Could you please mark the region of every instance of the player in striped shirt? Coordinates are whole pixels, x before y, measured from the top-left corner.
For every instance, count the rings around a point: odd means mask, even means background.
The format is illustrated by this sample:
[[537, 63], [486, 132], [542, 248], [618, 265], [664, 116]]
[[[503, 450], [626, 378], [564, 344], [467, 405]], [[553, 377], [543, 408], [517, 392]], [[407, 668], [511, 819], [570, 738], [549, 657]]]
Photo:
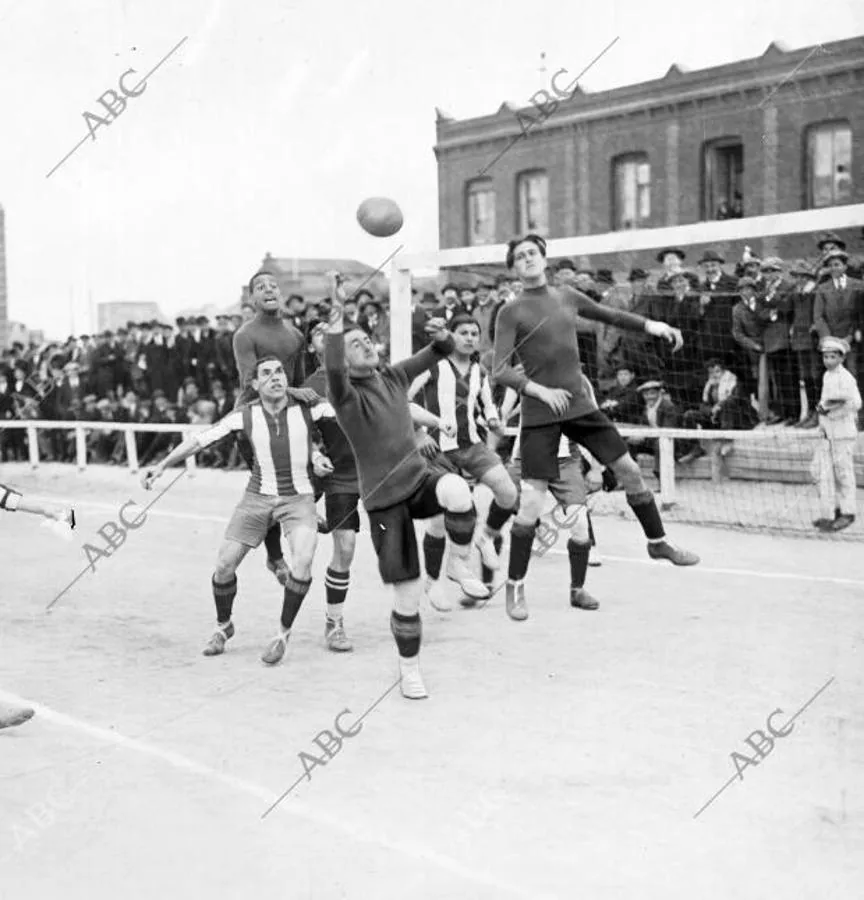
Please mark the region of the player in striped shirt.
[[245, 493], [235, 509], [218, 552], [212, 586], [217, 615], [217, 627], [203, 652], [206, 657], [223, 654], [226, 642], [236, 633], [231, 616], [237, 589], [236, 570], [249, 551], [259, 546], [273, 523], [280, 525], [291, 546], [291, 563], [284, 590], [280, 632], [269, 644], [262, 655], [263, 663], [274, 665], [283, 658], [292, 626], [311, 584], [311, 567], [317, 543], [318, 528], [312, 481], [313, 474], [324, 477], [333, 471], [332, 464], [314, 447], [312, 439], [313, 423], [323, 415], [323, 404], [310, 408], [288, 396], [288, 380], [282, 363], [273, 356], [258, 360], [253, 385], [260, 399], [230, 413], [212, 427], [186, 440], [153, 469], [145, 473], [142, 480], [145, 488], [150, 489], [167, 468], [233, 434], [244, 433], [253, 451], [253, 468]]
[[[22, 512], [41, 516], [53, 523], [57, 523], [72, 530], [76, 527], [75, 509], [48, 502], [36, 501], [25, 497], [22, 493], [5, 484], [0, 483], [0, 510], [11, 512]], [[0, 729], [19, 726], [33, 717], [34, 711], [29, 708], [16, 708], [0, 707]]]
[[[439, 446], [445, 457], [456, 467], [476, 482], [486, 485], [492, 492], [493, 498], [483, 530], [474, 539], [485, 568], [493, 572], [501, 566], [494, 542], [515, 510], [519, 499], [516, 485], [501, 460], [485, 443], [478, 428], [478, 417], [481, 412], [489, 428], [495, 431], [500, 425], [499, 414], [493, 401], [489, 380], [477, 357], [480, 340], [480, 325], [469, 314], [456, 314], [449, 322], [454, 348], [451, 354], [415, 379], [409, 391], [409, 398], [420, 395], [427, 410], [455, 429], [455, 434], [439, 433]], [[423, 540], [426, 598], [439, 611], [449, 611], [451, 607], [437, 590], [446, 542], [444, 519], [443, 515], [430, 519]], [[473, 606], [477, 599], [467, 596], [462, 605]]]

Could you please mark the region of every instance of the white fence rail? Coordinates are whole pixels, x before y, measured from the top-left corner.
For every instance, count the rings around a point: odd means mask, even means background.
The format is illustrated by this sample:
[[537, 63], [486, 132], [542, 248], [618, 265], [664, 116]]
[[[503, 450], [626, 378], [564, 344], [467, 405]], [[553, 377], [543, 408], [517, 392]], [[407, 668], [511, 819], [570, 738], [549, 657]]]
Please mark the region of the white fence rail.
[[[130, 470], [134, 473], [138, 471], [139, 465], [135, 435], [139, 433], [178, 433], [184, 439], [192, 434], [207, 429], [207, 425], [130, 423], [95, 421], [91, 421], [5, 420], [0, 431], [11, 429], [25, 430], [28, 436], [29, 454], [29, 461], [32, 468], [37, 469], [40, 463], [39, 452], [38, 431], [71, 431], [75, 433], [76, 453], [76, 463], [79, 471], [84, 471], [87, 467], [87, 457], [86, 436], [87, 432], [124, 432], [126, 455]], [[190, 475], [194, 474], [196, 465], [194, 456], [188, 458], [185, 463]]]
[[[739, 443], [764, 443], [767, 437], [781, 442], [796, 443], [817, 440], [820, 436], [818, 431], [797, 429], [785, 438], [783, 432], [722, 430], [663, 429], [621, 424], [619, 431], [625, 438], [658, 439], [660, 495], [662, 504], [675, 503], [676, 487], [674, 440], [711, 442], [732, 441]], [[38, 431], [73, 431], [75, 435], [77, 469], [83, 472], [87, 467], [86, 432], [123, 432], [125, 436], [126, 455], [129, 468], [133, 473], [138, 471], [139, 465], [135, 435], [139, 433], [175, 433], [185, 437], [205, 429], [207, 425], [126, 423], [97, 421], [91, 422], [79, 421], [10, 420], [3, 422], [2, 429], [23, 429], [28, 433], [29, 461], [32, 468], [37, 469], [40, 463]], [[194, 456], [187, 459], [186, 465], [190, 475], [194, 474], [196, 465]], [[512, 436], [516, 434], [516, 429], [509, 428], [504, 433]]]

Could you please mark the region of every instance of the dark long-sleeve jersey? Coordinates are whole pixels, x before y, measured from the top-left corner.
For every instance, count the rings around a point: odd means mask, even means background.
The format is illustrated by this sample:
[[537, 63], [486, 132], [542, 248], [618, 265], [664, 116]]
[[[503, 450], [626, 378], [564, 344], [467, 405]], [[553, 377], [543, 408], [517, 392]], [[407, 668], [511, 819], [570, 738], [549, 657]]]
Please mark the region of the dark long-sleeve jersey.
[[333, 407], [338, 423], [351, 445], [358, 470], [361, 497], [367, 511], [381, 509], [398, 504], [412, 495], [429, 471], [426, 460], [416, 449], [414, 427], [409, 407], [408, 390], [414, 378], [433, 366], [453, 350], [452, 340], [432, 344], [411, 357], [394, 365], [386, 365], [366, 376], [349, 376], [344, 359], [344, 338], [342, 334], [327, 334], [325, 341], [325, 367], [328, 389], [328, 399]]
[[[333, 467], [333, 473], [319, 480], [327, 494], [358, 494], [359, 490], [357, 467], [351, 446], [335, 416], [335, 411], [328, 400], [314, 408], [321, 409], [321, 416], [316, 423], [324, 446], [324, 450]], [[318, 369], [304, 381], [303, 387], [311, 388], [322, 397], [327, 397], [327, 377], [323, 367]]]
[[[526, 288], [518, 298], [501, 309], [497, 317], [492, 378], [496, 382], [521, 392], [529, 381], [552, 388], [563, 388], [571, 393], [570, 405], [562, 415], [558, 415], [540, 400], [526, 395], [522, 396], [522, 425], [537, 426], [587, 415], [594, 409], [585, 392], [582, 380], [576, 325], [578, 316], [633, 331], [644, 330], [646, 319], [638, 315], [598, 304], [585, 295], [566, 286], [557, 288], [545, 286], [537, 288]], [[515, 369], [514, 357], [524, 368], [524, 375]]]
[[255, 375], [257, 360], [270, 355], [276, 358], [283, 364], [290, 387], [300, 387], [304, 379], [304, 360], [305, 340], [301, 332], [278, 316], [259, 312], [254, 318], [239, 327], [233, 336], [233, 349], [242, 391], [237, 403], [238, 407], [254, 400], [257, 396], [251, 385]]

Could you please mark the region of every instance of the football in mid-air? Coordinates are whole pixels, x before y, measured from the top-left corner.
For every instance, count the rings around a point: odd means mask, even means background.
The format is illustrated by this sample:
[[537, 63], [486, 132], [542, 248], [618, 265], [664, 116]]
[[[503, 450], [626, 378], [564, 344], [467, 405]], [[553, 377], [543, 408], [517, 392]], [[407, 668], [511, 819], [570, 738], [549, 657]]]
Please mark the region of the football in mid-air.
[[389, 198], [373, 197], [363, 201], [357, 209], [357, 219], [362, 228], [368, 233], [377, 237], [388, 237], [397, 233], [403, 225], [403, 215], [397, 203]]

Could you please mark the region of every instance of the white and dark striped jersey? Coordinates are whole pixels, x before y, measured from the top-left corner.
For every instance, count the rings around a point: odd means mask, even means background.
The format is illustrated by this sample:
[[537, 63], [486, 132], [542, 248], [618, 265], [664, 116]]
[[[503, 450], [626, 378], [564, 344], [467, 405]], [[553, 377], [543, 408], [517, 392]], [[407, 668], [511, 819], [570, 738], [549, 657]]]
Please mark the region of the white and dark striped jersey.
[[245, 433], [253, 449], [254, 463], [246, 491], [262, 495], [283, 497], [314, 493], [312, 482], [313, 425], [325, 412], [325, 403], [311, 408], [291, 402], [274, 416], [267, 412], [258, 401], [234, 410], [213, 426], [194, 436], [202, 450], [231, 434], [241, 431]]
[[449, 437], [442, 433], [438, 436], [441, 452], [466, 448], [481, 441], [477, 423], [478, 413], [486, 419], [498, 418], [498, 412], [494, 404], [488, 376], [479, 362], [472, 362], [466, 374], [462, 374], [449, 359], [443, 359], [431, 369], [422, 374], [412, 383], [408, 398], [413, 399], [422, 391], [421, 403], [430, 412], [446, 422], [455, 423], [457, 430], [456, 437]]

